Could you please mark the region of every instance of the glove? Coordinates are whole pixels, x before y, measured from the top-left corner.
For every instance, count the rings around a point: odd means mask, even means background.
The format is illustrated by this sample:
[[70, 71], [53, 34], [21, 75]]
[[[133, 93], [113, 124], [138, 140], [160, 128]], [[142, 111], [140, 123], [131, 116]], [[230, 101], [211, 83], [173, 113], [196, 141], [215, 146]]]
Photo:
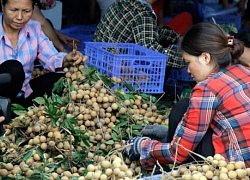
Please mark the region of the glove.
[[144, 137], [134, 137], [134, 138], [127, 141], [126, 141], [125, 145], [131, 144], [133, 145], [126, 147], [127, 148], [123, 149], [122, 154], [126, 157], [130, 159], [131, 161], [138, 160], [140, 159], [140, 155], [141, 151], [140, 145], [142, 140], [148, 139], [150, 138]]
[[163, 143], [166, 143], [168, 138], [168, 127], [167, 127], [160, 125], [147, 125], [141, 132], [142, 135], [148, 137], [152, 139], [157, 140]]

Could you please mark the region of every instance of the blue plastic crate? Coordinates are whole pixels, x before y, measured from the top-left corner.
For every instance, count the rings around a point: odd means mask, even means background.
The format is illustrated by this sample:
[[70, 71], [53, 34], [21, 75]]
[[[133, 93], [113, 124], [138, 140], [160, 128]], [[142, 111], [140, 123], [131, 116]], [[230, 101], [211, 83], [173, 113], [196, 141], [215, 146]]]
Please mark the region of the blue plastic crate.
[[[82, 52], [84, 52], [85, 44], [85, 42], [91, 42], [93, 38], [95, 30], [96, 30], [96, 25], [89, 25], [91, 26], [83, 25], [79, 25], [77, 26], [70, 27], [68, 28], [62, 29], [58, 32], [60, 32], [70, 37], [76, 38], [80, 40], [81, 42], [80, 47], [78, 47], [78, 50]], [[66, 49], [70, 51], [72, 50], [69, 47], [65, 46], [65, 50]]]
[[237, 7], [233, 7], [229, 9], [223, 9], [223, 7], [221, 4], [215, 3], [217, 4], [212, 4], [200, 3], [196, 1], [196, 4], [198, 9], [199, 15], [202, 21], [207, 22], [213, 22], [213, 18], [217, 24], [223, 24], [230, 25], [228, 24], [234, 25], [239, 31], [241, 28], [241, 22], [242, 14], [238, 12], [238, 11]]
[[165, 88], [165, 93], [168, 94], [176, 94], [180, 95], [182, 91], [183, 87], [183, 84], [177, 81], [176, 79], [172, 78], [169, 77], [166, 83], [165, 82], [165, 86], [164, 90]]
[[[152, 94], [156, 94], [163, 93], [164, 80], [166, 67], [167, 55], [154, 51], [136, 44], [130, 43], [115, 43], [93, 42], [85, 42], [85, 55], [89, 56], [88, 64], [93, 66], [97, 68], [100, 73], [107, 75], [111, 77], [115, 76], [124, 80], [128, 83], [132, 85], [135, 90], [139, 89], [142, 92]], [[125, 88], [125, 92], [130, 92]]]
[[184, 67], [186, 68], [180, 69], [177, 73], [177, 80], [183, 82], [194, 82], [194, 81], [191, 75], [187, 72], [188, 66]]
[[181, 94], [185, 88], [187, 88], [192, 87], [195, 82], [191, 76], [187, 71], [187, 67], [188, 69], [187, 65], [185, 68], [181, 69], [172, 68], [171, 72], [165, 84], [166, 93], [175, 94], [181, 95]]

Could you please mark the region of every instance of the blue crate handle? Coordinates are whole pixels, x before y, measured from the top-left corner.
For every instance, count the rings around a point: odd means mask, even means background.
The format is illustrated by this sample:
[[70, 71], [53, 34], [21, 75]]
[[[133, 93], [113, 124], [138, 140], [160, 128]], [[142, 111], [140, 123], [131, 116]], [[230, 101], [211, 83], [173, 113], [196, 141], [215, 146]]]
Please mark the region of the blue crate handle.
[[[138, 66], [138, 65], [143, 66], [147, 66], [145, 67], [151, 66], [151, 61], [142, 60], [144, 61], [140, 60], [133, 60], [133, 65]], [[142, 62], [145, 63], [147, 64], [141, 64]]]

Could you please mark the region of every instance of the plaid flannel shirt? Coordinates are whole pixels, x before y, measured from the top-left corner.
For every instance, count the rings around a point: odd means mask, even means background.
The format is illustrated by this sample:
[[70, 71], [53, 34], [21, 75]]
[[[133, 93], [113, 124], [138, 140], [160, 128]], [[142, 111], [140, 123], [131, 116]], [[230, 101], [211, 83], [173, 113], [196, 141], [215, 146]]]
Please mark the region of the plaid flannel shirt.
[[197, 84], [193, 90], [189, 106], [182, 120], [179, 124], [175, 132], [175, 134], [171, 143], [161, 143], [157, 141], [147, 140], [142, 141], [141, 145], [142, 151], [140, 159], [142, 166], [146, 169], [152, 169], [158, 160], [162, 164], [169, 164], [174, 163], [175, 155], [178, 163], [183, 162], [188, 156], [188, 152], [180, 147], [182, 146], [193, 151], [196, 147], [206, 132], [209, 126], [213, 129], [213, 144], [216, 154], [221, 154], [229, 161], [244, 161], [247, 168], [250, 167], [250, 69], [241, 65], [233, 65], [225, 69], [222, 69], [216, 73], [214, 73], [206, 80]]
[[[112, 42], [135, 43], [158, 52], [168, 55], [167, 65], [178, 68], [182, 68], [186, 66], [186, 63], [183, 59], [180, 51], [177, 44], [180, 36], [177, 32], [169, 28], [158, 28], [156, 21], [156, 17], [150, 5], [143, 4], [135, 0], [118, 0], [111, 5], [107, 12], [104, 16], [100, 21], [94, 34], [93, 41], [100, 42]], [[168, 44], [167, 48], [162, 48], [164, 47], [158, 43], [163, 40], [167, 40]]]

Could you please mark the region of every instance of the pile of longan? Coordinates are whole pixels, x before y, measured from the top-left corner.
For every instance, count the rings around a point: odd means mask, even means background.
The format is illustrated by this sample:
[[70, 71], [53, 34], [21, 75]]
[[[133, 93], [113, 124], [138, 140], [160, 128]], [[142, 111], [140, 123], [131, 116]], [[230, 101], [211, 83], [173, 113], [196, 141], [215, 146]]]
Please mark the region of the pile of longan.
[[200, 162], [194, 162], [186, 164], [181, 165], [174, 170], [172, 171], [170, 175], [176, 179], [189, 180], [248, 180], [250, 175], [250, 168], [246, 168], [244, 162], [240, 161], [234, 162], [226, 162], [224, 157], [219, 154], [215, 154], [214, 157], [210, 156], [204, 159], [204, 161]]
[[[59, 178], [65, 180], [75, 177], [79, 179], [89, 179], [89, 177], [96, 177], [93, 179], [110, 179], [111, 177], [117, 179], [134, 179], [140, 172], [140, 165], [133, 162], [123, 162], [120, 157], [112, 158], [100, 156], [97, 152], [123, 148], [124, 141], [119, 133], [118, 135], [119, 141], [115, 140], [112, 145], [105, 142], [112, 140], [112, 134], [117, 123], [119, 123], [121, 114], [129, 117], [128, 121], [133, 120], [129, 125], [136, 124], [141, 125], [147, 121], [152, 124], [168, 124], [168, 117], [158, 113], [156, 105], [152, 103], [146, 104], [140, 95], [134, 94], [135, 99], [129, 99], [122, 100], [115, 95], [115, 91], [108, 88], [102, 80], [82, 82], [87, 78], [81, 71], [84, 66], [79, 66], [68, 69], [64, 69], [67, 82], [71, 88], [64, 88], [63, 97], [69, 97], [70, 101], [69, 103], [57, 109], [57, 112], [61, 112], [65, 113], [65, 118], [67, 119], [75, 117], [77, 121], [77, 125], [71, 124], [77, 130], [82, 130], [84, 135], [89, 137], [88, 142], [90, 147], [88, 147], [82, 142], [75, 144], [75, 137], [63, 127], [52, 127], [51, 118], [47, 116], [49, 110], [43, 105], [37, 105], [28, 108], [27, 112], [24, 112], [18, 116], [9, 124], [4, 126], [6, 131], [5, 136], [1, 137], [0, 146], [1, 150], [6, 153], [2, 157], [4, 161], [0, 165], [0, 177], [14, 177], [18, 174], [27, 177], [35, 173], [37, 168], [44, 166], [44, 172], [50, 174], [49, 180], [57, 179]], [[57, 164], [61, 159], [73, 157], [75, 154], [83, 151], [87, 152], [86, 161], [93, 161], [93, 166], [64, 168], [58, 167], [53, 169], [49, 168], [51, 164]], [[111, 79], [117, 83], [121, 83], [121, 79], [114, 77]], [[22, 158], [31, 152], [30, 157], [24, 161]], [[127, 134], [131, 134], [131, 130], [129, 126], [126, 130]], [[41, 149], [43, 157], [37, 152], [37, 148]], [[122, 96], [127, 94], [123, 91], [121, 91]], [[95, 166], [94, 172], [90, 169]], [[65, 119], [60, 119], [57, 121], [62, 121]], [[103, 163], [99, 162], [101, 158]], [[83, 176], [86, 172], [86, 177]]]

